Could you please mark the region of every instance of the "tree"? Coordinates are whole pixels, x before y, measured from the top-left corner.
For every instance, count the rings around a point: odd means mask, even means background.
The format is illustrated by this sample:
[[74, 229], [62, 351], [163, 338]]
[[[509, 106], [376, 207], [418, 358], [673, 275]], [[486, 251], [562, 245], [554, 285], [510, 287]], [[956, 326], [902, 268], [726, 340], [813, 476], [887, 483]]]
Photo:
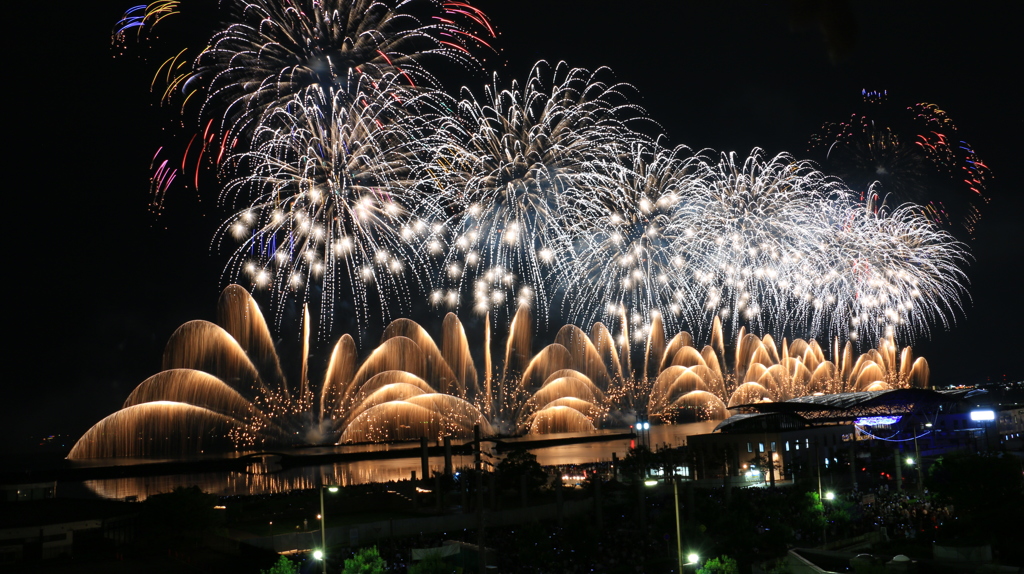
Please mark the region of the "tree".
[[343, 574], [383, 574], [387, 566], [386, 562], [380, 557], [377, 546], [360, 549], [352, 558], [345, 560]]
[[725, 555], [716, 558], [712, 558], [706, 561], [703, 566], [697, 570], [697, 574], [738, 574], [739, 570], [736, 560]]
[[646, 445], [638, 445], [638, 446], [630, 448], [620, 464], [620, 468], [625, 475], [630, 477], [642, 479], [648, 476], [650, 469], [663, 469], [670, 464], [671, 460], [669, 452], [665, 449], [656, 452], [650, 450]]
[[547, 482], [547, 476], [535, 455], [524, 449], [518, 448], [509, 452], [497, 467], [501, 487], [518, 489], [525, 476], [527, 490], [532, 491], [537, 490]]
[[774, 469], [776, 480], [780, 479], [783, 469], [783, 464], [781, 458], [774, 459], [771, 452], [765, 452], [755, 456], [755, 463], [758, 468], [762, 470], [762, 478], [763, 482], [768, 483], [771, 481], [770, 472]]
[[198, 541], [205, 532], [211, 531], [218, 520], [215, 508], [219, 499], [215, 495], [204, 493], [198, 486], [186, 487], [179, 486], [174, 491], [150, 496], [143, 502], [140, 520], [141, 531], [148, 537], [162, 545], [177, 539]]
[[285, 556], [280, 554], [278, 561], [269, 569], [261, 570], [261, 574], [299, 574], [299, 570], [298, 565]]

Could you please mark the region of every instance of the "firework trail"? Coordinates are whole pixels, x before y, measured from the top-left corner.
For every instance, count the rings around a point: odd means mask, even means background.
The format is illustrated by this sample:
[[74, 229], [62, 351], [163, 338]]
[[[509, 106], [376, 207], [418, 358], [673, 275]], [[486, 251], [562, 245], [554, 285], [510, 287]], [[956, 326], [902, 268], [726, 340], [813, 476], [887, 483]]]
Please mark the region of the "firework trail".
[[699, 300], [692, 310], [703, 309], [702, 314], [690, 321], [695, 326], [709, 327], [716, 314], [733, 331], [743, 324], [764, 332], [784, 332], [791, 306], [804, 304], [789, 294], [798, 291], [805, 278], [795, 273], [808, 250], [818, 240], [820, 212], [834, 208], [836, 195], [842, 184], [817, 171], [810, 162], [800, 161], [785, 153], [768, 158], [762, 150], [756, 149], [745, 159], [734, 153], [722, 154], [718, 162], [709, 164], [708, 172], [691, 190], [677, 224], [684, 228], [681, 253], [686, 263], [679, 268], [682, 284], [697, 286]]
[[[256, 135], [253, 151], [237, 154], [229, 160], [241, 174], [226, 185], [221, 200], [227, 206], [245, 205], [224, 222], [216, 240], [221, 244], [228, 234], [241, 242], [224, 271], [229, 278], [246, 278], [254, 287], [270, 289], [277, 307], [296, 293], [303, 301], [318, 300], [326, 334], [341, 290], [350, 288], [360, 323], [370, 314], [374, 300], [378, 300], [380, 313], [384, 318], [410, 310], [411, 298], [417, 289], [426, 289], [430, 281], [429, 247], [436, 229], [425, 218], [437, 204], [421, 189], [409, 166], [419, 163], [432, 138], [424, 134], [422, 126], [431, 98], [400, 100], [379, 96], [381, 82], [400, 82], [396, 77], [374, 80], [365, 90], [358, 88], [355, 96], [322, 90], [307, 90], [305, 97], [275, 111], [272, 122], [281, 128], [263, 127]], [[438, 210], [432, 219], [442, 218]]]
[[[991, 176], [987, 166], [978, 156], [971, 145], [963, 141], [949, 115], [935, 104], [922, 103], [901, 107], [889, 103], [888, 92], [862, 91], [864, 111], [853, 114], [848, 121], [824, 123], [820, 133], [811, 136], [811, 147], [825, 152], [824, 165], [854, 188], [865, 192], [861, 201], [878, 207], [885, 206], [892, 208], [908, 202], [916, 203], [927, 217], [942, 226], [965, 231], [972, 238], [981, 215], [979, 207], [988, 201], [984, 191]], [[873, 185], [873, 193], [866, 192]]]
[[[229, 0], [218, 7], [224, 22], [195, 57], [188, 46], [176, 50], [159, 66], [150, 88], [166, 103], [180, 99], [181, 116], [198, 118], [198, 131], [184, 147], [181, 171], [189, 175], [179, 179], [198, 189], [200, 171], [208, 165], [220, 166], [225, 156], [237, 150], [246, 151], [263, 123], [278, 117], [276, 110], [315, 91], [365, 96], [366, 86], [374, 81], [397, 91], [389, 97], [403, 97], [408, 90], [433, 90], [437, 84], [425, 64], [480, 69], [474, 53], [482, 49], [489, 50], [495, 31], [484, 13], [466, 2], [433, 0], [287, 0]], [[181, 2], [163, 0], [130, 8], [115, 26], [112, 35], [115, 46], [125, 46], [133, 37], [140, 40], [150, 37], [156, 24], [181, 11]], [[162, 211], [167, 179], [167, 169], [153, 168], [154, 212]], [[401, 82], [381, 80], [393, 77], [401, 78]]]
[[126, 45], [130, 38], [141, 39], [144, 35], [148, 35], [153, 28], [166, 18], [179, 12], [180, 2], [176, 0], [158, 0], [149, 4], [137, 5], [129, 8], [115, 24], [111, 35], [114, 45]]
[[965, 246], [925, 217], [916, 205], [906, 204], [889, 213], [885, 210], [874, 211], [852, 201], [838, 207], [846, 214], [825, 223], [818, 250], [800, 265], [799, 274], [810, 279], [804, 290], [792, 293], [810, 301], [807, 327], [812, 332], [872, 341], [885, 337], [897, 337], [905, 341], [930, 333], [930, 325], [938, 323], [948, 328], [961, 309], [961, 298], [967, 296], [965, 267], [969, 259]]
[[628, 128], [627, 122], [640, 116], [638, 109], [623, 97], [624, 85], [605, 82], [606, 68], [593, 72], [559, 63], [552, 68], [547, 62], [537, 62], [524, 83], [513, 82], [509, 88], [502, 88], [497, 79], [485, 88], [485, 96], [481, 101], [464, 88], [457, 116], [445, 127], [451, 143], [440, 148], [430, 167], [454, 216], [447, 223], [452, 232], [445, 265], [449, 289], [435, 292], [434, 301], [457, 307], [470, 291], [477, 312], [503, 312], [509, 318], [519, 303], [535, 304], [543, 321], [552, 300], [551, 286], [571, 268], [572, 239], [565, 225], [566, 206], [615, 182], [597, 166], [627, 152], [631, 143], [644, 141], [644, 137]]
[[909, 339], [928, 333], [930, 320], [948, 325], [958, 307], [966, 278], [961, 268], [968, 258], [964, 246], [923, 216], [917, 206], [909, 205], [893, 211], [867, 209], [841, 181], [823, 174], [810, 162], [796, 160], [786, 153], [768, 159], [756, 148], [742, 163], [736, 154], [725, 154], [691, 190], [678, 217], [689, 240], [680, 251], [686, 263], [680, 269], [682, 284], [697, 284], [703, 291], [703, 321], [691, 319], [691, 325], [709, 325], [715, 314], [733, 331], [744, 325], [753, 330], [786, 336], [847, 337], [869, 336], [869, 341], [896, 333]]
[[430, 0], [406, 0], [392, 3], [375, 0], [293, 0], [282, 2], [271, 0], [232, 2], [230, 24], [215, 34], [197, 60], [189, 86], [202, 86], [206, 94], [203, 116], [223, 115], [223, 130], [236, 133], [252, 130], [253, 126], [273, 117], [273, 111], [315, 89], [354, 95], [353, 89], [365, 83], [391, 76], [403, 79], [404, 89], [422, 84], [433, 86], [437, 84], [420, 60], [437, 55], [445, 63], [473, 67], [477, 66], [471, 50], [488, 45], [486, 39], [494, 33], [484, 13], [463, 2], [438, 2]]
[[[231, 1], [223, 6], [226, 22], [193, 61], [180, 50], [156, 71], [166, 101], [178, 92], [198, 105], [202, 129], [186, 145], [180, 165], [162, 148], [153, 159], [154, 210], [159, 211], [172, 183], [185, 180], [198, 187], [201, 167], [213, 164], [229, 177], [219, 199], [232, 210], [214, 240], [219, 248], [231, 237], [240, 242], [224, 271], [227, 277], [270, 292], [280, 320], [284, 302], [296, 299], [319, 306], [321, 336], [330, 332], [335, 303], [350, 291], [360, 324], [379, 313], [386, 319], [409, 312], [422, 291], [436, 307], [472, 309], [508, 324], [519, 305], [534, 306], [541, 327], [555, 308], [580, 324], [617, 323], [636, 340], [645, 340], [656, 323], [670, 330], [708, 331], [716, 317], [733, 333], [743, 328], [786, 336], [913, 337], [928, 333], [931, 323], [950, 325], [964, 295], [966, 249], [936, 224], [951, 224], [963, 207], [965, 225], [971, 230], [989, 173], [941, 109], [928, 103], [909, 107], [901, 122], [876, 122], [861, 114], [846, 123], [828, 124], [814, 141], [856, 186], [855, 171], [871, 172], [859, 197], [842, 182], [787, 154], [693, 154], [685, 147], [670, 149], [633, 129], [647, 116], [626, 97], [631, 88], [611, 81], [609, 69], [587, 70], [538, 61], [524, 82], [501, 83], [496, 76], [479, 97], [464, 86], [459, 102], [437, 90], [428, 60], [475, 68], [474, 50], [487, 47], [495, 32], [482, 12], [462, 2], [341, 0]], [[155, 25], [179, 11], [179, 2], [164, 1], [130, 9], [114, 29], [116, 44], [147, 36]], [[935, 173], [962, 177], [964, 185], [931, 186]], [[865, 93], [867, 104], [884, 110], [885, 94]], [[890, 207], [911, 198], [923, 206]]]
[[624, 313], [630, 314], [632, 335], [639, 341], [646, 337], [653, 317], [660, 314], [669, 329], [675, 331], [684, 323], [683, 311], [692, 307], [694, 294], [687, 284], [680, 282], [680, 270], [686, 263], [687, 228], [681, 215], [688, 207], [687, 198], [706, 167], [686, 146], [670, 149], [645, 143], [634, 144], [629, 153], [613, 162], [597, 162], [596, 167], [611, 183], [579, 197], [566, 206], [565, 225], [573, 237], [574, 271], [561, 278], [565, 283], [563, 303], [573, 321], [588, 325], [596, 321], [612, 325]]

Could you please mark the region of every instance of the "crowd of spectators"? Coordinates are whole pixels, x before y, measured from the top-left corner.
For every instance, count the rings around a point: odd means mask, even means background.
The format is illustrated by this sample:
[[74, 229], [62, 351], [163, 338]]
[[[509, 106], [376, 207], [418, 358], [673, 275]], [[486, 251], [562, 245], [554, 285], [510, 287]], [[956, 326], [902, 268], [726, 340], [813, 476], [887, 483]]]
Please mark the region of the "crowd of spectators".
[[854, 492], [847, 495], [847, 499], [856, 504], [856, 510], [853, 514], [852, 527], [855, 533], [864, 533], [884, 529], [886, 536], [893, 539], [914, 539], [928, 534], [938, 529], [951, 516], [950, 507], [933, 503], [927, 492], [919, 493], [890, 489], [887, 484], [866, 492]]

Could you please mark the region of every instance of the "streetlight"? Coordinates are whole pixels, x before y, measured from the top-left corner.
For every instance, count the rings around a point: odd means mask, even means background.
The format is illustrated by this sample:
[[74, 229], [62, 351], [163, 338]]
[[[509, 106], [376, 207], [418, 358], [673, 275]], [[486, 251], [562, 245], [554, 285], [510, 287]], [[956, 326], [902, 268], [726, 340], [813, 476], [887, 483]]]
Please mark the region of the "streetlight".
[[[690, 552], [686, 557], [687, 562], [683, 566], [687, 566], [691, 567], [695, 570], [698, 564], [700, 559], [698, 553]], [[681, 573], [683, 571], [682, 567], [680, 569]]]
[[673, 475], [673, 491], [674, 495], [675, 517], [677, 548], [677, 559], [679, 563], [679, 572], [682, 574], [683, 570], [683, 560], [681, 548], [681, 539], [680, 518], [678, 492], [678, 478]]
[[[321, 550], [314, 551], [314, 558], [322, 561], [322, 570], [323, 574], [327, 574], [327, 564], [324, 553], [326, 549], [326, 519], [324, 501], [324, 486], [322, 478], [319, 491], [320, 505], [320, 513], [318, 517], [320, 520], [321, 542]], [[334, 485], [327, 487], [329, 492], [336, 493], [339, 491], [339, 487]]]
[[[822, 510], [824, 522], [823, 527], [823, 545], [827, 545], [827, 528], [828, 524], [827, 513], [823, 502], [822, 503]], [[824, 493], [823, 500], [826, 501], [832, 501], [835, 499], [835, 495], [833, 491], [828, 491]]]

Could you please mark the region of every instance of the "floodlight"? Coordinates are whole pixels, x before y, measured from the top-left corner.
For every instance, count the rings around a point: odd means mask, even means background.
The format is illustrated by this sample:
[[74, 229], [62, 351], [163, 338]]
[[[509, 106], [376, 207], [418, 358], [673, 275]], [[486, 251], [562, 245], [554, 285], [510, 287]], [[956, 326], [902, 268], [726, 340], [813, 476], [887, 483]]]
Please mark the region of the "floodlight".
[[970, 412], [970, 419], [973, 421], [992, 421], [995, 419], [995, 415], [994, 411], [989, 409], [990, 410], [976, 410]]

